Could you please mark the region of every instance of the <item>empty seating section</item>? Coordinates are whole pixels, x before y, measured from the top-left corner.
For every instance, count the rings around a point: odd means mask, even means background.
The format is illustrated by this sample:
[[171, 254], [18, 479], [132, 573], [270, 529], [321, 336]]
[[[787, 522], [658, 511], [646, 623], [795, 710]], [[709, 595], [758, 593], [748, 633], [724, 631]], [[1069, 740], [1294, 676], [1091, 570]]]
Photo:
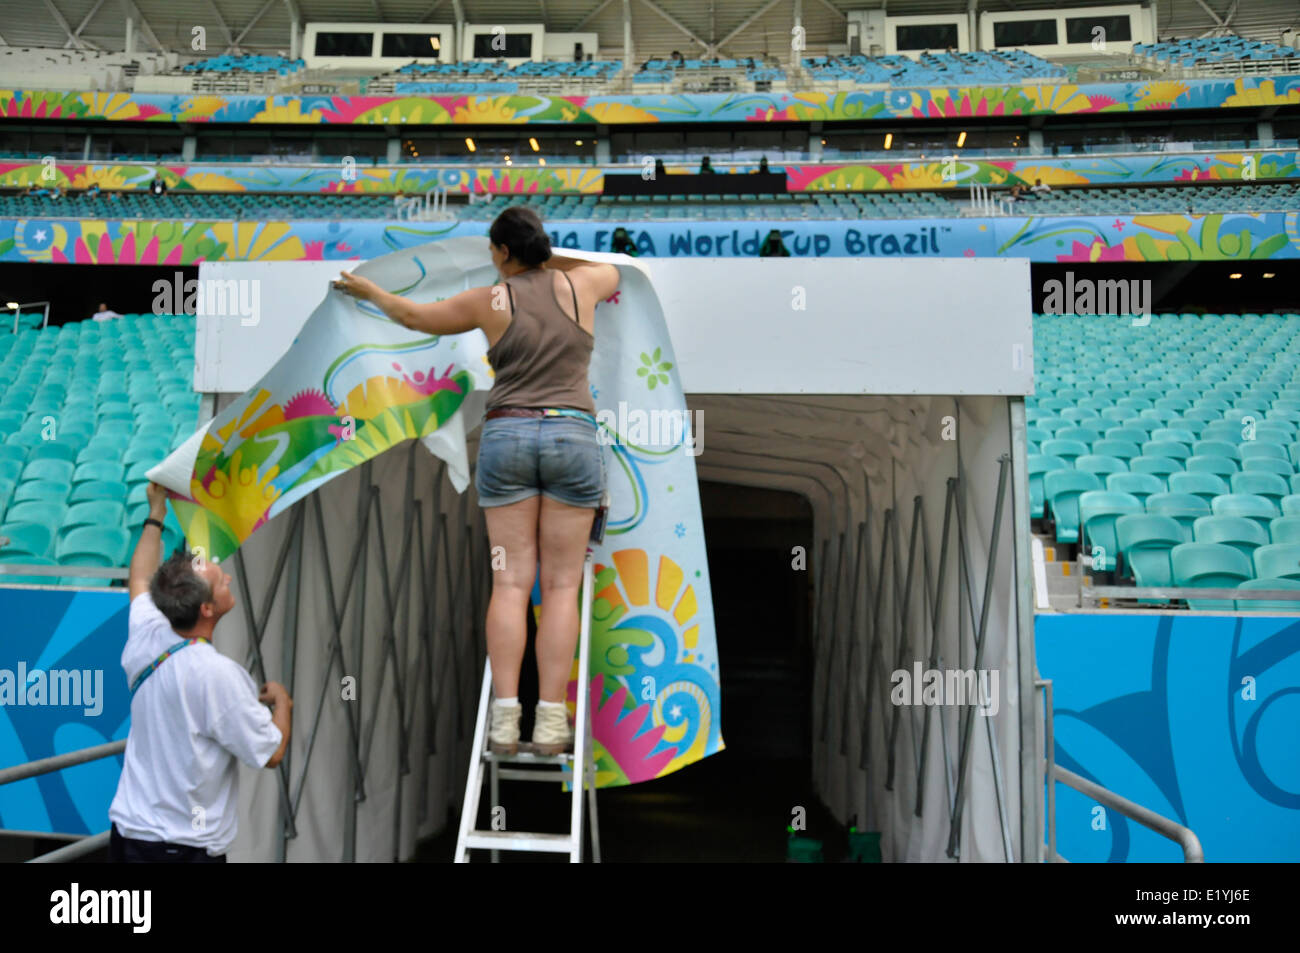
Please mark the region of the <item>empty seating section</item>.
[[275, 55], [250, 55], [242, 56], [220, 55], [181, 66], [180, 72], [191, 73], [275, 73], [281, 75], [287, 75], [303, 68], [305, 64], [301, 58], [294, 60]]
[[[1091, 560], [1094, 572], [1110, 572], [1141, 587], [1292, 589], [1300, 579], [1300, 314], [1161, 314], [1144, 325], [1129, 316], [1093, 317], [1042, 315], [1035, 317], [1036, 395], [1027, 399], [1028, 479], [1032, 519], [1045, 521], [1059, 543], [1077, 545]], [[1287, 608], [1286, 604], [1245, 600], [1189, 599], [1190, 609], [1215, 610]]]
[[922, 53], [917, 60], [899, 54], [871, 57], [861, 54], [805, 57], [802, 64], [817, 80], [849, 80], [861, 85], [886, 84], [899, 87], [926, 86], [971, 86], [1063, 80], [1067, 77], [1067, 69], [1022, 50], [1001, 50], [995, 51], [950, 52], [938, 54]]
[[751, 57], [740, 58], [692, 59], [649, 59], [631, 76], [633, 84], [670, 83], [679, 77], [685, 79], [703, 79], [711, 76], [742, 75], [750, 81], [781, 81], [787, 78], [785, 70], [775, 63], [768, 64]]
[[233, 55], [223, 54], [134, 78], [133, 89], [141, 93], [198, 93], [245, 94], [289, 92], [291, 83], [305, 75], [303, 59], [291, 60], [281, 55]]
[[[37, 330], [0, 331], [0, 562], [33, 565], [124, 567], [147, 509], [147, 472], [198, 428], [199, 399], [185, 376], [193, 360], [194, 318], [181, 315], [129, 315], [105, 322], [88, 321]], [[106, 586], [108, 579], [76, 576], [6, 576], [0, 582]], [[169, 512], [163, 536], [165, 552], [184, 542], [180, 528]]]
[[1029, 211], [1034, 214], [1057, 215], [1075, 214], [1106, 215], [1124, 211], [1138, 213], [1207, 213], [1283, 211], [1293, 210], [1300, 199], [1300, 185], [1289, 182], [1262, 182], [1252, 185], [1146, 186], [1123, 188], [1069, 188], [1035, 195], [1016, 205], [1015, 212]]
[[1300, 72], [1300, 49], [1275, 43], [1248, 39], [1236, 36], [1193, 38], [1149, 44], [1134, 44], [1133, 56], [1141, 61], [1162, 68], [1175, 67], [1211, 72], [1215, 71], [1234, 72], [1248, 66], [1262, 66], [1271, 72]]
[[58, 198], [12, 194], [0, 197], [0, 217], [61, 217], [219, 220], [258, 219], [314, 219], [343, 220], [396, 218], [395, 196], [391, 194], [324, 194], [306, 193], [278, 194], [258, 193], [172, 192], [158, 197], [144, 190], [118, 193], [112, 198], [105, 194], [92, 197], [73, 192]]
[[435, 77], [455, 80], [468, 79], [489, 81], [494, 79], [513, 80], [528, 78], [591, 78], [608, 79], [618, 74], [623, 68], [622, 60], [608, 60], [543, 62], [529, 61], [509, 67], [504, 62], [478, 61], [450, 63], [413, 63], [395, 70], [394, 74], [406, 78]]
[[513, 92], [522, 88], [537, 91], [556, 91], [562, 87], [577, 92], [601, 92], [623, 69], [622, 60], [556, 61], [527, 61], [511, 66], [504, 62], [479, 60], [467, 62], [412, 63], [391, 72], [366, 79], [360, 91], [368, 95], [403, 94], [419, 95], [454, 91], [456, 83], [486, 84], [482, 91], [492, 90], [499, 84], [501, 92]]
[[[942, 219], [958, 217], [968, 204], [961, 190], [928, 191], [900, 190], [863, 192], [747, 193], [714, 196], [691, 194], [646, 197], [563, 194], [537, 195], [499, 194], [484, 202], [448, 205], [461, 221], [490, 221], [509, 204], [529, 204], [547, 221], [772, 220]], [[395, 220], [401, 217], [398, 196], [392, 193], [232, 193], [175, 191], [159, 196], [141, 190], [92, 196], [74, 190], [59, 197], [13, 191], [0, 195], [0, 218], [104, 218], [210, 220]], [[1012, 215], [1107, 215], [1174, 212], [1293, 211], [1300, 203], [1300, 183], [1265, 183], [1252, 186], [1124, 187], [1061, 190], [1015, 203]]]

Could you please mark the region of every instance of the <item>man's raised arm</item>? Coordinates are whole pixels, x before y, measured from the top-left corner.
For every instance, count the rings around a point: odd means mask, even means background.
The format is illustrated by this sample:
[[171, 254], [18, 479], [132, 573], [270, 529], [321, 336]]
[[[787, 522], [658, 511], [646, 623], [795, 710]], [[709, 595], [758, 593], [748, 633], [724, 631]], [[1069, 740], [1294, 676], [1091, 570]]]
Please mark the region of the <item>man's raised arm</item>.
[[148, 590], [150, 581], [161, 562], [161, 524], [166, 515], [166, 489], [151, 481], [147, 488], [147, 497], [150, 508], [149, 518], [158, 521], [159, 526], [149, 522], [143, 528], [130, 562], [128, 585], [130, 599], [134, 600], [136, 596]]

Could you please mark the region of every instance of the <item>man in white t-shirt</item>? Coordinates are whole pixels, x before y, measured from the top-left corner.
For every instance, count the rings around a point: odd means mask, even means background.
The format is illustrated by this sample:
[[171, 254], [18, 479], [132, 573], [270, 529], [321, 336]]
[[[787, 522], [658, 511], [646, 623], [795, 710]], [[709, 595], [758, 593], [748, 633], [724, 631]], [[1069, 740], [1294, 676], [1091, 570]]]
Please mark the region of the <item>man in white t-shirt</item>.
[[223, 862], [237, 831], [239, 760], [254, 768], [275, 768], [283, 758], [290, 736], [292, 700], [282, 685], [268, 681], [259, 694], [252, 678], [237, 662], [219, 653], [210, 642], [218, 620], [236, 605], [228, 575], [215, 563], [196, 559], [180, 549], [159, 567], [162, 522], [166, 514], [164, 489], [151, 482], [147, 492], [151, 510], [130, 563], [128, 637], [121, 659], [132, 692], [130, 727], [120, 781], [110, 808], [110, 862]]
[[104, 321], [119, 318], [122, 316], [108, 307], [107, 303], [101, 303], [95, 313], [91, 316], [93, 321]]

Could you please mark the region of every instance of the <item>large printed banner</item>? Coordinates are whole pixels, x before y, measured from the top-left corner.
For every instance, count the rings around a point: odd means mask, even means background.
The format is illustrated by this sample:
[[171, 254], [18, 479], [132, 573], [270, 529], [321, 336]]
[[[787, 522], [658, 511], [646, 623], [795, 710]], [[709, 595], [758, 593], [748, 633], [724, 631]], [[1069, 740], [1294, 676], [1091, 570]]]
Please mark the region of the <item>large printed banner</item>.
[[[686, 405], [663, 315], [646, 268], [610, 255], [621, 266], [621, 288], [599, 307], [599, 331], [589, 374], [606, 447], [611, 504], [605, 541], [596, 547], [590, 682], [599, 785], [617, 786], [656, 778], [722, 750], [717, 650], [697, 480], [688, 429], [654, 426], [653, 421], [684, 420]], [[329, 290], [285, 354], [263, 378], [148, 474], [172, 492], [172, 507], [191, 547], [208, 558], [225, 559], [266, 522], [332, 478], [408, 440], [417, 439], [448, 464], [449, 478], [460, 493], [471, 482], [465, 435], [481, 423], [492, 378], [483, 332], [430, 337], [393, 323], [373, 306]], [[483, 238], [463, 238], [416, 246], [368, 262], [355, 270], [386, 289], [421, 302], [439, 300], [496, 278]], [[576, 701], [577, 671], [568, 692]]]
[[[628, 174], [627, 166], [463, 167], [424, 168], [405, 166], [380, 166], [345, 158], [332, 165], [198, 162], [186, 165], [108, 162], [103, 164], [61, 163], [46, 165], [37, 160], [0, 161], [0, 187], [38, 186], [83, 189], [97, 184], [103, 190], [147, 190], [157, 173], [173, 191], [222, 192], [421, 194], [439, 187], [458, 194], [601, 194], [606, 174]], [[995, 186], [1032, 185], [1039, 179], [1051, 186], [1139, 184], [1209, 181], [1288, 179], [1300, 176], [1300, 155], [1291, 149], [1223, 153], [1153, 153], [1113, 156], [1038, 156], [984, 158], [961, 155], [930, 160], [850, 161], [770, 165], [771, 171], [786, 174], [788, 192], [863, 191], [965, 189], [974, 184]], [[721, 174], [747, 174], [754, 166], [719, 161], [712, 167]]]
[[1068, 83], [954, 88], [912, 88], [798, 92], [662, 94], [592, 96], [521, 93], [444, 96], [284, 95], [69, 92], [0, 88], [0, 114], [11, 119], [69, 119], [131, 122], [428, 125], [599, 124], [779, 122], [897, 120], [903, 118], [961, 118], [997, 116], [1114, 113], [1295, 105], [1300, 103], [1300, 75], [1073, 84]]
[[[1206, 862], [1295, 862], [1300, 860], [1300, 618], [1257, 615], [1233, 616], [1128, 615], [1117, 612], [1102, 614], [1042, 614], [1035, 619], [1037, 663], [1043, 677], [1053, 680], [1056, 763], [1194, 831], [1202, 843]], [[1056, 834], [1059, 854], [1071, 862], [1181, 862], [1180, 846], [1060, 783], [1056, 793]]]
[[[1045, 262], [1237, 260], [1292, 259], [1300, 257], [1300, 211], [1251, 214], [1073, 216], [817, 221], [813, 220], [550, 222], [548, 228], [554, 248], [609, 252], [615, 227], [625, 227], [643, 257], [754, 257], [771, 228], [779, 229], [793, 256], [860, 257], [1013, 257]], [[199, 222], [29, 219], [0, 221], [0, 261], [70, 263], [187, 265], [207, 261], [363, 260], [436, 240], [486, 235], [490, 223], [482, 221], [443, 223], [297, 221], [293, 222]]]

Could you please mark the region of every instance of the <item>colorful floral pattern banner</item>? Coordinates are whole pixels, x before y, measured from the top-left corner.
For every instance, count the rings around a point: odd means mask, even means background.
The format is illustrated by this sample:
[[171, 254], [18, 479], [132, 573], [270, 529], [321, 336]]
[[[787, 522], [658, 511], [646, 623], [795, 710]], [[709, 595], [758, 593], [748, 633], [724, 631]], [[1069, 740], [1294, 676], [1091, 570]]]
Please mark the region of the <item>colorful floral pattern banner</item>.
[[[590, 680], [598, 785], [617, 786], [657, 778], [722, 750], [718, 657], [692, 435], [673, 349], [655, 291], [645, 267], [622, 258], [620, 290], [599, 305], [600, 330], [589, 374], [605, 446], [611, 503], [604, 542], [595, 547]], [[414, 438], [447, 462], [449, 478], [460, 493], [470, 484], [466, 435], [481, 423], [492, 378], [482, 331], [430, 337], [402, 328], [372, 306], [330, 290], [283, 356], [262, 379], [147, 475], [172, 491], [171, 505], [191, 547], [207, 558], [225, 559], [265, 523], [335, 476]], [[414, 246], [366, 263], [356, 270], [385, 288], [418, 301], [435, 301], [495, 279], [485, 241], [477, 237]], [[568, 698], [576, 703], [576, 667]]]
[[0, 114], [7, 118], [101, 120], [128, 122], [419, 125], [468, 124], [603, 124], [851, 121], [1034, 115], [1060, 115], [1300, 105], [1300, 74], [1287, 76], [954, 88], [873, 89], [838, 91], [616, 95], [599, 96], [511, 93], [438, 96], [398, 95], [241, 95], [107, 92], [68, 92], [16, 89], [0, 89]]
[[[625, 227], [643, 257], [754, 257], [770, 229], [779, 228], [792, 255], [839, 257], [1014, 257], [1043, 262], [1300, 259], [1300, 211], [1263, 213], [1120, 215], [821, 221], [763, 220], [741, 221], [547, 222], [554, 248], [609, 252], [614, 228]], [[445, 238], [486, 235], [488, 222], [425, 223], [300, 221], [296, 222], [192, 222], [0, 219], [0, 261], [189, 265], [205, 261], [363, 260]]]
[[[33, 185], [77, 190], [97, 185], [103, 190], [146, 191], [157, 172], [174, 191], [238, 193], [303, 193], [422, 194], [439, 187], [451, 193], [485, 195], [602, 194], [607, 174], [628, 174], [628, 167], [554, 166], [525, 168], [380, 166], [343, 162], [330, 165], [240, 163], [148, 164], [116, 163], [98, 164], [56, 163], [51, 167], [34, 160], [0, 161], [0, 187], [11, 188]], [[1037, 178], [1052, 186], [1116, 185], [1300, 178], [1300, 154], [1293, 150], [1260, 150], [1236, 153], [1153, 153], [1113, 156], [1039, 156], [988, 158], [957, 156], [933, 160], [849, 161], [770, 165], [772, 171], [786, 174], [788, 192], [965, 189], [974, 183], [994, 186], [1033, 185]], [[720, 173], [746, 174], [753, 166], [719, 162], [713, 166]]]

